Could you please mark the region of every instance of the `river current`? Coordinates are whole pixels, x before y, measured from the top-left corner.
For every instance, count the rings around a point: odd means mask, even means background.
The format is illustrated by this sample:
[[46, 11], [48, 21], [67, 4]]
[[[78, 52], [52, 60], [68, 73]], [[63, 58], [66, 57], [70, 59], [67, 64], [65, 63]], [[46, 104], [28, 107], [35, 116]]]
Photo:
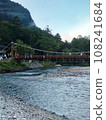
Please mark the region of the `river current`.
[[32, 70], [21, 72], [12, 73], [0, 74], [0, 90], [5, 92], [11, 95], [13, 95], [17, 97], [22, 99], [22, 100], [38, 106], [41, 108], [54, 112], [59, 115], [64, 115], [70, 119], [71, 120], [90, 120], [90, 72], [90, 68], [88, 67], [57, 67], [53, 68], [47, 68], [49, 69], [40, 68]]

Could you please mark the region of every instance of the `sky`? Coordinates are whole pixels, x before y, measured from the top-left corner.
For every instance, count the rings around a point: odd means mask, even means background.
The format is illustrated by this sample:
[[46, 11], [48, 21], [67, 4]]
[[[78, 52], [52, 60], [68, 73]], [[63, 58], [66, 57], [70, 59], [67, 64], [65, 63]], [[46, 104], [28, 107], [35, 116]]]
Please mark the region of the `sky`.
[[90, 34], [90, 0], [10, 0], [12, 1], [20, 3], [23, 6], [29, 10], [33, 20], [34, 20], [35, 24], [42, 29], [45, 29], [49, 24], [49, 28], [52, 30], [52, 34], [55, 35], [57, 33], [59, 33], [60, 34], [63, 41], [67, 40], [67, 41], [71, 42], [71, 40], [79, 35], [83, 36], [89, 36]]

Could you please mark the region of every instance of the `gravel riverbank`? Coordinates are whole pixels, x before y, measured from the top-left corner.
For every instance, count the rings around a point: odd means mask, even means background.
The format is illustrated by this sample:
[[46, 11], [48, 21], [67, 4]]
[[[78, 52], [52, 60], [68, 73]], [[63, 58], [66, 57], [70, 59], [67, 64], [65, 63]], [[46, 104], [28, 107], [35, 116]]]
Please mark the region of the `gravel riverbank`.
[[65, 116], [61, 116], [54, 114], [56, 113], [50, 112], [48, 111], [40, 108], [36, 106], [34, 106], [25, 102], [24, 102], [20, 99], [16, 98], [13, 96], [8, 95], [0, 91], [0, 120], [68, 120]]

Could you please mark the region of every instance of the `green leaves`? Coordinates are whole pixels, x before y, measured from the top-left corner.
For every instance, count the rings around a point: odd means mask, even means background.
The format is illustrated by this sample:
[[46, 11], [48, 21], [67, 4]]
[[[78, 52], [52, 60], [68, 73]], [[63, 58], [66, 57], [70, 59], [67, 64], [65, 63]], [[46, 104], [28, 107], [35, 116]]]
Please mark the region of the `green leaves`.
[[[30, 55], [31, 54], [35, 54], [34, 50], [29, 49], [31, 48], [31, 46], [23, 43], [23, 41], [22, 41], [18, 39], [18, 40], [15, 41], [18, 43], [17, 46], [17, 53], [20, 55], [25, 55], [25, 53], [28, 53]], [[23, 46], [24, 46], [24, 47], [23, 48]]]
[[90, 40], [86, 38], [74, 38], [71, 43], [71, 51], [76, 52], [89, 51], [90, 51]]
[[[58, 33], [55, 35], [53, 35], [44, 30], [40, 30], [42, 29], [36, 27], [36, 28], [31, 29], [27, 27], [23, 27], [20, 25], [19, 24], [19, 20], [16, 16], [16, 18], [14, 18], [13, 23], [12, 23], [5, 21], [0, 21], [0, 45], [7, 45], [12, 42], [16, 42], [22, 45], [23, 45], [35, 48], [36, 49], [40, 49], [49, 51], [66, 52], [79, 52], [90, 51], [90, 40], [88, 38], [82, 37], [78, 38], [74, 38], [71, 43], [66, 40], [67, 41], [63, 42], [59, 33]], [[44, 54], [44, 53], [31, 50], [23, 48], [21, 46], [17, 48], [19, 49], [18, 50], [19, 54], [24, 55], [25, 52], [28, 52], [30, 54]]]

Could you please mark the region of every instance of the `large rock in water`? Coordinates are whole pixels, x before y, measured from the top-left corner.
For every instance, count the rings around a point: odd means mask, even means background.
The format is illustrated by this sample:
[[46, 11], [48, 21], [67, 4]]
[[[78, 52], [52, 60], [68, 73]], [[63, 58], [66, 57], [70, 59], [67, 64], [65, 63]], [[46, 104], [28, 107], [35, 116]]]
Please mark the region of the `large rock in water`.
[[9, 0], [0, 0], [0, 20], [5, 20], [10, 21], [15, 17], [17, 16], [20, 20], [20, 23], [24, 26], [25, 26], [32, 28], [37, 26], [35, 24], [31, 17], [30, 12], [28, 10], [18, 3], [13, 2]]

